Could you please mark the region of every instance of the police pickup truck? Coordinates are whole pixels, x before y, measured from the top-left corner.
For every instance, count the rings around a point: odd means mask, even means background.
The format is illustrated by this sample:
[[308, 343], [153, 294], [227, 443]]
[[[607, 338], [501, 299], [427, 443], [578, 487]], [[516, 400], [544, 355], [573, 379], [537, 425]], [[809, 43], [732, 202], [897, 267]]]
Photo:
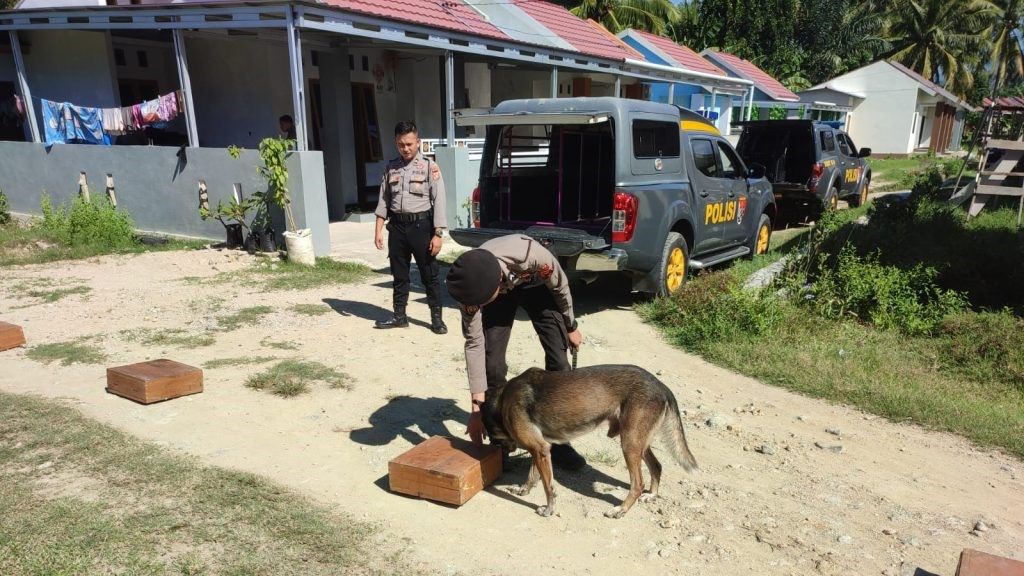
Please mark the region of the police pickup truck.
[[453, 230], [450, 235], [461, 245], [473, 248], [496, 236], [522, 232], [535, 238], [560, 258], [567, 272], [616, 272], [630, 275], [634, 291], [669, 295], [681, 289], [690, 272], [722, 262], [767, 251], [776, 211], [771, 185], [757, 169], [749, 170], [734, 149], [704, 117], [673, 105], [610, 97], [509, 100], [487, 112], [457, 111], [456, 121], [460, 125], [487, 126], [478, 187], [472, 197], [473, 227]]
[[809, 215], [814, 217], [826, 210], [835, 210], [841, 198], [854, 208], [867, 201], [872, 173], [866, 159], [872, 151], [867, 148], [857, 150], [848, 134], [827, 123], [809, 120], [768, 120], [741, 123], [743, 130], [736, 148], [745, 163], [764, 165], [766, 178], [772, 183], [774, 193], [783, 217], [789, 220]]

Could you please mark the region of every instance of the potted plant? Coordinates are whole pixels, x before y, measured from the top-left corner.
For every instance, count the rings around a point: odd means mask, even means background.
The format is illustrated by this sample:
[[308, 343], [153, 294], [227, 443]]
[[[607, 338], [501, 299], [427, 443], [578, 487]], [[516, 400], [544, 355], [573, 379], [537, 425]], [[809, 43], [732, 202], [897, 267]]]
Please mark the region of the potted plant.
[[253, 198], [241, 200], [234, 194], [227, 204], [220, 200], [215, 208], [211, 209], [204, 182], [200, 187], [200, 199], [199, 212], [201, 217], [204, 221], [212, 218], [218, 220], [226, 229], [226, 247], [233, 249], [242, 246], [244, 242], [245, 232], [252, 232], [246, 221], [248, 212], [257, 200]]
[[313, 249], [312, 234], [310, 229], [298, 229], [291, 207], [291, 201], [287, 187], [288, 177], [286, 162], [288, 156], [295, 146], [295, 140], [273, 137], [263, 139], [259, 145], [259, 153], [264, 165], [259, 168], [260, 174], [269, 185], [264, 197], [284, 210], [287, 230], [284, 235], [288, 261], [309, 265], [315, 265], [315, 257]]

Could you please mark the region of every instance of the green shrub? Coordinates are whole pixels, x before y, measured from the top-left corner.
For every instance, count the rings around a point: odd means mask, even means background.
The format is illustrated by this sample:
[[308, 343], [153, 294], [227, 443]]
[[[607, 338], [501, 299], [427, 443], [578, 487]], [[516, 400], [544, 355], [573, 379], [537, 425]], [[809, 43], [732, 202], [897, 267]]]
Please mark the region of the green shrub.
[[77, 197], [68, 205], [54, 207], [48, 195], [44, 195], [41, 201], [42, 219], [38, 224], [45, 234], [64, 246], [73, 247], [102, 247], [109, 250], [129, 249], [139, 244], [133, 222], [128, 214], [115, 208], [105, 197], [94, 198], [90, 201]]
[[941, 160], [940, 163], [941, 172], [945, 178], [954, 178], [959, 174], [965, 163], [965, 159], [962, 157], [950, 157]]
[[781, 324], [782, 316], [778, 303], [767, 293], [743, 290], [738, 278], [726, 271], [698, 275], [688, 283], [674, 297], [657, 299], [640, 307], [640, 314], [646, 321], [658, 324], [666, 328], [677, 342], [688, 349], [700, 351], [713, 344], [739, 335], [754, 336], [770, 334]]
[[978, 382], [998, 382], [1009, 385], [1024, 393], [1024, 321], [1013, 316], [1008, 310], [994, 313], [964, 313], [951, 316], [941, 323], [940, 334], [943, 338], [944, 353], [941, 358], [944, 369]]
[[893, 330], [912, 335], [932, 334], [945, 316], [965, 309], [966, 299], [957, 292], [941, 288], [936, 281], [938, 273], [934, 268], [918, 264], [908, 269], [879, 264], [877, 253], [859, 257], [852, 245], [846, 245], [841, 250], [837, 259], [823, 261], [812, 287], [813, 297], [808, 301], [818, 314], [827, 318], [840, 319], [850, 315], [884, 330]]
[[13, 220], [10, 212], [8, 200], [5, 194], [0, 189], [0, 226], [7, 225]]

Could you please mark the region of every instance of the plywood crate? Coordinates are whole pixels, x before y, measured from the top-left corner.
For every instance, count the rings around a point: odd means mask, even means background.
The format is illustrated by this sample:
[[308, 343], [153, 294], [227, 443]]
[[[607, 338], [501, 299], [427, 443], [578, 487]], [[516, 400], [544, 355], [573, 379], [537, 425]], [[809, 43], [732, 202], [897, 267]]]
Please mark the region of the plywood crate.
[[971, 549], [964, 549], [961, 554], [960, 561], [957, 569], [956, 576], [1024, 576], [1024, 562], [1001, 557]]
[[389, 487], [395, 492], [461, 506], [502, 474], [502, 453], [498, 446], [478, 446], [469, 441], [441, 436], [434, 436], [389, 462]]
[[107, 369], [107, 391], [144, 404], [148, 404], [178, 397], [203, 392], [203, 373], [201, 369], [166, 359], [158, 359], [150, 361]]
[[8, 350], [16, 347], [23, 346], [26, 342], [23, 330], [20, 326], [0, 321], [0, 351]]

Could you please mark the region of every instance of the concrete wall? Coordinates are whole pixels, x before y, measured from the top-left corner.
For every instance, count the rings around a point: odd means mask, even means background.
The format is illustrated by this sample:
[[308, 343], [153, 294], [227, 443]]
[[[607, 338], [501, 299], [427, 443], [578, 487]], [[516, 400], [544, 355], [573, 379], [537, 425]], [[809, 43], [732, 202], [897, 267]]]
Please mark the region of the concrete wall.
[[471, 196], [474, 188], [478, 185], [480, 165], [480, 160], [470, 160], [468, 149], [457, 147], [442, 147], [435, 150], [435, 158], [444, 176], [446, 195], [446, 213], [449, 229], [471, 226], [469, 211], [463, 206]]
[[[24, 31], [19, 34], [23, 47], [29, 44], [30, 48], [24, 56], [27, 78], [33, 98], [55, 101], [67, 101], [81, 106], [102, 107], [114, 107], [119, 105], [109, 34], [105, 32], [77, 31]], [[41, 107], [37, 99], [35, 105], [38, 120], [42, 122]]]
[[[92, 194], [103, 194], [106, 174], [113, 175], [119, 208], [129, 212], [139, 230], [223, 240], [225, 236], [219, 221], [201, 221], [198, 212], [198, 180], [207, 182], [211, 205], [231, 197], [233, 184], [240, 183], [243, 195], [247, 196], [266, 187], [255, 171], [260, 159], [254, 150], [245, 150], [239, 159], [232, 159], [224, 149], [184, 149], [184, 159], [180, 158], [178, 147], [126, 146], [55, 145], [48, 148], [41, 144], [0, 142], [0, 187], [8, 197], [12, 211], [39, 215], [41, 194], [48, 193], [55, 204], [68, 201], [77, 194], [79, 173], [85, 171]], [[317, 255], [329, 253], [329, 236], [322, 159], [320, 152], [294, 153], [289, 161], [289, 188], [293, 201], [293, 208], [299, 227], [312, 227]]]
[[912, 144], [916, 144], [916, 134], [914, 130], [914, 114], [918, 106], [919, 84], [884, 61], [880, 61], [836, 78], [831, 82], [836, 88], [864, 95], [865, 99], [854, 108], [855, 121], [850, 123], [850, 134], [857, 146], [872, 148], [873, 154], [907, 154], [913, 151]]

